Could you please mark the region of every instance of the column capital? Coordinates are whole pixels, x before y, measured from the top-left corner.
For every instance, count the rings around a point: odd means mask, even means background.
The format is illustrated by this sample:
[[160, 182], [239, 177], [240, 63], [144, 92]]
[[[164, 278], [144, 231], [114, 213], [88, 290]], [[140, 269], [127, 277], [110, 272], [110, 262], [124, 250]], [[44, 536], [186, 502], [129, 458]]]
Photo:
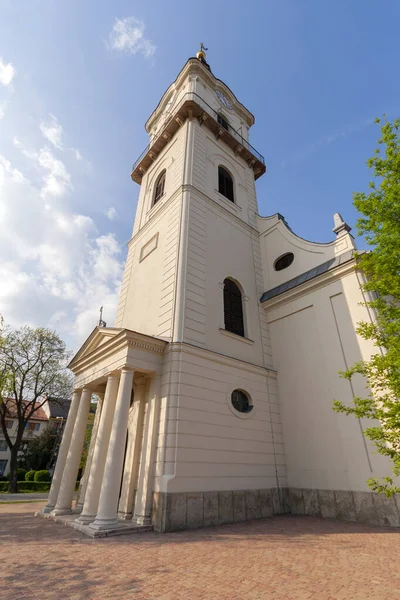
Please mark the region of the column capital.
[[131, 367], [125, 366], [121, 368], [121, 373], [125, 372], [132, 373], [133, 373], [134, 370]]
[[143, 376], [134, 380], [134, 386], [139, 387], [145, 385], [146, 383], [149, 379], [148, 377]]
[[119, 379], [119, 375], [114, 373], [115, 374], [110, 374], [107, 376], [107, 380], [113, 381], [111, 380], [117, 380]]

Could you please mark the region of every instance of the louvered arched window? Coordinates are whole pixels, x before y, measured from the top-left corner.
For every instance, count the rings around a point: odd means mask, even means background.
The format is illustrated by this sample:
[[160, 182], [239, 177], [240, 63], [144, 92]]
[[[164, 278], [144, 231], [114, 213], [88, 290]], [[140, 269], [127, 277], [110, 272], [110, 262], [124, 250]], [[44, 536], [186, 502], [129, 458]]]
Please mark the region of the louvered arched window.
[[224, 279], [224, 316], [225, 328], [226, 330], [243, 337], [245, 336], [242, 298], [242, 294], [237, 284], [230, 279]]
[[165, 186], [166, 170], [163, 170], [158, 177], [156, 181], [155, 190], [154, 194], [153, 205], [157, 203], [163, 195], [164, 194]]
[[218, 168], [218, 191], [228, 199], [233, 202], [234, 202], [233, 180], [229, 172], [220, 165]]

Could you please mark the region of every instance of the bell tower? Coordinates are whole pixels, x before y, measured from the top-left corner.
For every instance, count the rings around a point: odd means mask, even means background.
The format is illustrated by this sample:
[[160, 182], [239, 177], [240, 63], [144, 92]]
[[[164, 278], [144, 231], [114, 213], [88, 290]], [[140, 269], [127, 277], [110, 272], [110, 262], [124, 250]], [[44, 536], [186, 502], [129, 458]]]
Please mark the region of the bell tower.
[[[264, 313], [259, 304], [259, 299], [264, 290], [256, 219], [257, 209], [255, 182], [266, 170], [264, 159], [249, 143], [249, 130], [255, 118], [238, 100], [228, 86], [214, 76], [206, 59], [206, 49], [202, 43], [196, 56], [188, 60], [176, 79], [166, 91], [146, 124], [150, 143], [133, 166], [131, 177], [141, 187], [132, 238], [130, 242], [115, 325], [174, 342], [182, 342], [265, 366], [271, 365], [269, 338]], [[226, 328], [225, 283], [227, 279], [234, 281], [242, 300], [242, 328]]]

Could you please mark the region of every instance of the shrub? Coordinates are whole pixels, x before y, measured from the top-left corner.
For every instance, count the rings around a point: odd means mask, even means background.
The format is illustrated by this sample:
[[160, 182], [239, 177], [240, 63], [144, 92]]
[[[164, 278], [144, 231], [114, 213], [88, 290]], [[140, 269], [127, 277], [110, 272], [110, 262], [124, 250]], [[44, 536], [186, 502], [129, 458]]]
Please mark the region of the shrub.
[[[21, 481], [23, 482], [18, 482], [18, 491], [21, 492], [28, 492], [26, 493], [33, 492], [31, 493], [39, 492], [43, 493], [44, 492], [48, 492], [50, 489], [50, 482]], [[5, 482], [0, 482], [0, 493], [8, 492], [9, 481]]]
[[25, 476], [25, 481], [34, 481], [34, 477], [36, 472], [35, 470], [31, 470], [27, 472]]
[[5, 475], [1, 475], [0, 478], [0, 482], [4, 482], [8, 481], [6, 476]]
[[40, 471], [36, 471], [34, 475], [34, 481], [37, 482], [49, 482], [50, 480], [50, 474], [48, 470], [38, 470]]
[[27, 472], [27, 470], [22, 468], [17, 468], [17, 481], [25, 481], [25, 476]]

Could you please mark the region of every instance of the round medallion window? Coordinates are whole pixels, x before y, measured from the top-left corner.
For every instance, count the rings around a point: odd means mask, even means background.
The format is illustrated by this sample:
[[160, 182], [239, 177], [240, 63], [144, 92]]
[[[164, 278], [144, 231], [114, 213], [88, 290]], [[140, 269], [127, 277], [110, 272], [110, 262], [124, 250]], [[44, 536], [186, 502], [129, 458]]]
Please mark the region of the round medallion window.
[[249, 413], [253, 409], [253, 405], [251, 403], [249, 398], [246, 393], [241, 390], [234, 390], [231, 395], [231, 402], [234, 409], [241, 413]]
[[290, 266], [293, 262], [294, 258], [294, 254], [290, 252], [283, 255], [276, 260], [274, 264], [274, 268], [277, 272], [278, 271], [282, 270]]

